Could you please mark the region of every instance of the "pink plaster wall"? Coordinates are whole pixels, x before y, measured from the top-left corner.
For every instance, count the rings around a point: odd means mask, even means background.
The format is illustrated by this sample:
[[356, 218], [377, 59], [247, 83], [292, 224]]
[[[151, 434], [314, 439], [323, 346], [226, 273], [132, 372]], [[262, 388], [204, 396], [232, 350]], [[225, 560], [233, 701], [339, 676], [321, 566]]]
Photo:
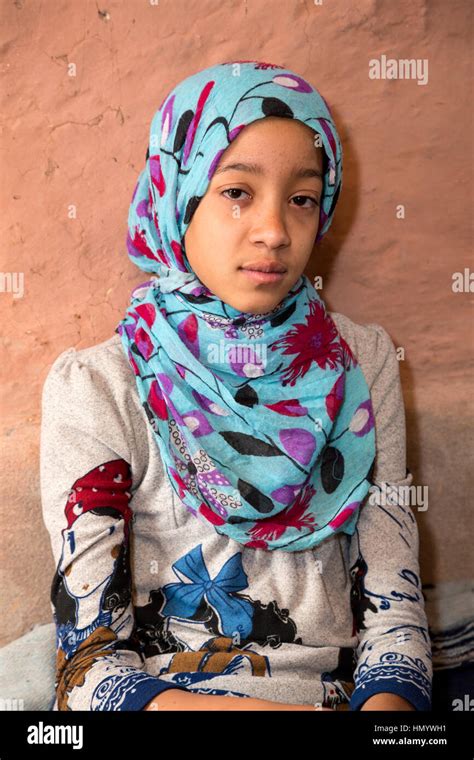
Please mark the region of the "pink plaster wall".
[[[452, 274], [471, 265], [472, 215], [471, 72], [472, 17], [470, 0], [322, 0], [239, 0], [191, 2], [177, 0], [96, 2], [3, 0], [0, 53], [2, 132], [2, 273], [24, 273], [24, 295], [16, 299], [5, 285], [0, 295], [3, 352], [1, 545], [2, 597], [0, 644], [6, 643], [39, 622], [50, 622], [49, 589], [55, 568], [40, 511], [38, 456], [41, 390], [48, 368], [59, 353], [72, 345], [81, 349], [110, 337], [128, 302], [130, 289], [144, 277], [129, 261], [124, 246], [129, 202], [146, 152], [149, 123], [164, 94], [184, 77], [203, 67], [233, 59], [257, 59], [287, 65], [317, 85], [333, 109], [345, 151], [345, 184], [332, 228], [319, 249], [307, 275], [323, 274], [323, 297], [331, 310], [342, 311], [356, 321], [381, 323], [405, 353], [401, 368], [408, 427], [408, 461], [417, 485], [429, 487], [429, 509], [416, 515], [420, 527], [422, 582], [472, 577], [472, 508], [473, 352], [472, 293], [452, 291]], [[428, 59], [428, 82], [368, 79], [369, 60], [383, 55], [397, 59]], [[405, 205], [406, 219], [396, 219], [396, 205]], [[77, 208], [77, 219], [67, 217], [71, 205]], [[68, 65], [76, 66], [76, 77], [68, 76]]]

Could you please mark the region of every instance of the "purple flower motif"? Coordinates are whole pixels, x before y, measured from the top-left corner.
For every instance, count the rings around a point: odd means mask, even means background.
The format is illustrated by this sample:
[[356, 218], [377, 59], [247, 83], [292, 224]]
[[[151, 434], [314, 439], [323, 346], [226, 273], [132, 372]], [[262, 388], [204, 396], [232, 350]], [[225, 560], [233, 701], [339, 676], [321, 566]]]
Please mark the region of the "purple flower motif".
[[202, 293], [207, 289], [201, 284], [197, 286], [190, 291], [192, 295], [197, 296], [204, 294]]
[[[337, 151], [335, 139], [332, 131], [330, 127], [324, 118], [320, 118], [317, 120], [320, 125], [328, 140], [333, 156], [334, 158], [337, 154]], [[329, 156], [329, 157], [331, 161], [331, 157]]]
[[301, 489], [301, 485], [297, 485], [294, 486], [286, 485], [275, 490], [271, 494], [272, 499], [277, 501], [283, 504], [288, 505], [292, 503]]
[[156, 376], [162, 390], [165, 394], [170, 394], [173, 388], [173, 383], [169, 377], [169, 376], [163, 373], [158, 373]]
[[202, 408], [211, 413], [221, 416], [227, 416], [231, 413], [225, 410], [215, 402], [205, 396], [197, 391], [193, 389], [192, 394], [197, 402], [199, 403]]
[[240, 124], [233, 128], [229, 133], [229, 142], [232, 142], [246, 125], [244, 124]]
[[168, 409], [178, 425], [185, 426], [183, 418], [174, 405], [167, 393], [162, 389], [161, 389], [165, 398]]
[[247, 346], [232, 346], [228, 353], [230, 367], [234, 373], [241, 377], [247, 377], [252, 378], [260, 376], [264, 374], [264, 370], [262, 362], [253, 349]]
[[370, 398], [360, 404], [357, 408], [349, 424], [349, 430], [359, 437], [365, 436], [374, 426], [374, 418], [371, 400]]
[[279, 438], [286, 451], [297, 461], [304, 465], [309, 463], [316, 448], [316, 439], [310, 432], [302, 428], [281, 429], [279, 433]]
[[136, 207], [136, 213], [138, 217], [146, 217], [151, 220], [153, 215], [150, 212], [150, 205], [148, 199], [142, 199]]
[[182, 418], [185, 424], [195, 437], [200, 437], [206, 435], [214, 431], [204, 414], [199, 410], [195, 409], [184, 414]]
[[132, 341], [133, 340], [136, 328], [136, 325], [131, 323], [125, 323], [124, 327], [126, 334], [130, 341]]
[[151, 280], [141, 283], [134, 288], [130, 297], [139, 299], [143, 298], [149, 290], [150, 286], [154, 284], [154, 280]]
[[224, 148], [223, 150], [218, 151], [214, 157], [209, 167], [208, 172], [208, 179], [210, 180], [212, 177], [221, 157], [224, 152]]
[[283, 87], [301, 92], [308, 93], [314, 91], [311, 85], [303, 79], [295, 74], [286, 73], [284, 74], [278, 74], [273, 77], [272, 81], [277, 84]]

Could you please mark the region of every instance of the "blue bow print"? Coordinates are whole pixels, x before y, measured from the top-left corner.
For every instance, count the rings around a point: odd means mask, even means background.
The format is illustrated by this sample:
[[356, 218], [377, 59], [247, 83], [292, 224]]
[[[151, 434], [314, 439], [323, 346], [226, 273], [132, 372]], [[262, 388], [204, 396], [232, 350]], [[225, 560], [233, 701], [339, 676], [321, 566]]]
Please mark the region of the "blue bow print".
[[233, 637], [237, 632], [242, 639], [248, 637], [253, 627], [252, 619], [253, 607], [249, 601], [230, 596], [234, 593], [248, 587], [248, 579], [243, 569], [241, 553], [237, 552], [227, 560], [215, 578], [211, 580], [204, 561], [201, 544], [182, 557], [171, 567], [178, 577], [183, 576], [192, 582], [167, 583], [162, 589], [167, 601], [163, 611], [163, 615], [189, 619], [195, 614], [204, 597], [220, 618], [220, 625], [223, 635]]

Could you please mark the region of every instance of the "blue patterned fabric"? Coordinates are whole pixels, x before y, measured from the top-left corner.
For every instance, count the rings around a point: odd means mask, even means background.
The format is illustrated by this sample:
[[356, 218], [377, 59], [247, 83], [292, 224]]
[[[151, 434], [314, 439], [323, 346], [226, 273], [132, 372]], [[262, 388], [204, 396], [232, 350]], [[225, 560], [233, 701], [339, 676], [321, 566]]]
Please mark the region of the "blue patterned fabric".
[[[135, 265], [156, 276], [133, 290], [129, 308], [117, 327], [172, 487], [187, 510], [244, 546], [269, 550], [299, 551], [312, 548], [334, 532], [354, 533], [360, 506], [368, 492], [375, 460], [374, 419], [369, 390], [359, 364], [328, 313], [322, 299], [304, 274], [275, 308], [264, 314], [241, 312], [218, 298], [197, 278], [186, 257], [183, 236], [225, 150], [246, 126], [269, 115], [299, 120], [320, 135], [326, 161], [317, 240], [321, 239], [331, 224], [342, 181], [342, 149], [335, 125], [324, 98], [302, 77], [283, 67], [255, 62], [228, 62], [205, 69], [179, 83], [167, 96], [153, 118], [146, 164], [138, 179], [129, 211], [128, 253]], [[225, 353], [211, 350], [223, 341]], [[260, 348], [269, 349], [263, 362]]]

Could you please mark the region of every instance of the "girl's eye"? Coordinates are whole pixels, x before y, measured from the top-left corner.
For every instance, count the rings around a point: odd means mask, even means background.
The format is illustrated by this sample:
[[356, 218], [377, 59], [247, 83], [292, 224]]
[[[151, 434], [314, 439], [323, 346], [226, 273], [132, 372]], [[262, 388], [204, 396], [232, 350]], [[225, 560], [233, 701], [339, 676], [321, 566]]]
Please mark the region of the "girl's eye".
[[[242, 193], [246, 192], [241, 189], [237, 188], [231, 188], [224, 191], [223, 191], [222, 195], [224, 195], [227, 193], [237, 192], [238, 193]], [[241, 200], [241, 198], [232, 197], [230, 200]]]
[[[302, 199], [305, 201], [310, 201], [310, 205], [305, 206], [297, 204], [298, 207], [307, 209], [317, 207], [319, 206], [319, 202], [315, 199], [309, 196], [299, 195], [301, 196], [296, 196], [291, 200]], [[221, 193], [226, 197], [230, 197], [225, 194], [228, 193], [245, 193], [245, 196], [249, 194], [239, 188], [229, 188]], [[236, 201], [242, 200], [242, 198], [236, 197], [234, 196], [228, 199]]]
[[319, 206], [319, 202], [315, 199], [309, 196], [299, 195], [301, 196], [296, 196], [291, 200], [301, 199], [305, 200], [309, 200], [311, 202], [311, 206], [300, 206], [298, 207], [305, 208], [317, 207]]

